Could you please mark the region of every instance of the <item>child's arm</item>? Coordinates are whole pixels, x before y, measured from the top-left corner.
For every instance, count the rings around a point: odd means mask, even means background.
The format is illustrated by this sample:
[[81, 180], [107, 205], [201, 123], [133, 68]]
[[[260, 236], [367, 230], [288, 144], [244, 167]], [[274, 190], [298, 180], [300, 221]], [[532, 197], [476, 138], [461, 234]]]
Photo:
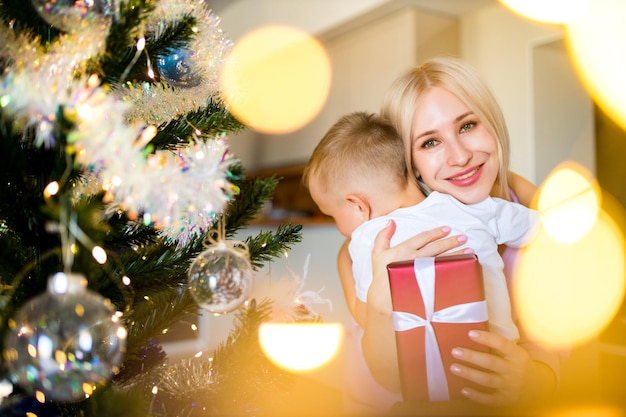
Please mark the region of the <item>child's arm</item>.
[[362, 328], [363, 322], [360, 322], [356, 314], [356, 304], [357, 300], [356, 293], [355, 282], [352, 270], [352, 260], [348, 248], [350, 241], [348, 238], [340, 248], [337, 258], [337, 266], [346, 303], [351, 315]]
[[357, 322], [361, 328], [364, 328], [366, 324], [367, 316], [367, 303], [363, 302], [357, 298], [355, 300], [355, 312], [354, 316]]

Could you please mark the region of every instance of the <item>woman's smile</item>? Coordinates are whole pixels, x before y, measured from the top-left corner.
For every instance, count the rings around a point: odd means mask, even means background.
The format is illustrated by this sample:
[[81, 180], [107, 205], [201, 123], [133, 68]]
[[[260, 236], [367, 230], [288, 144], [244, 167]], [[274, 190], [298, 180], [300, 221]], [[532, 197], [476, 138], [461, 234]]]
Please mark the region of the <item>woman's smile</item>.
[[454, 176], [446, 178], [446, 180], [451, 182], [458, 186], [468, 186], [472, 185], [480, 179], [480, 173], [481, 175], [483, 164], [478, 166], [474, 167], [464, 171]]

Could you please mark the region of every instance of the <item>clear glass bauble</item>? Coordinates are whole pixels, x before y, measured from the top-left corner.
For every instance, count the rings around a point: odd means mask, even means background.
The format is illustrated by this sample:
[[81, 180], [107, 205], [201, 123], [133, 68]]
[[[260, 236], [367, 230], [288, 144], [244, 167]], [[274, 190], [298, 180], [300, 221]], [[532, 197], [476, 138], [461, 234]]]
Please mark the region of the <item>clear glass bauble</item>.
[[227, 246], [223, 242], [202, 252], [193, 262], [188, 273], [188, 288], [200, 307], [214, 314], [227, 314], [239, 308], [247, 299], [252, 291], [253, 281], [253, 271], [247, 256]]
[[57, 273], [49, 279], [48, 291], [27, 302], [9, 322], [10, 331], [6, 334], [3, 356], [12, 382], [21, 386], [29, 393], [42, 392], [48, 401], [71, 402], [86, 398], [99, 386], [106, 384], [113, 374], [119, 370], [126, 344], [126, 330], [107, 299], [96, 293], [87, 289], [85, 277], [78, 274]]
[[107, 28], [113, 19], [117, 19], [119, 12], [119, 0], [31, 0], [34, 7], [44, 20], [51, 25], [63, 31], [73, 33], [84, 29], [97, 30]]
[[168, 55], [157, 58], [157, 68], [162, 79], [166, 81], [169, 85], [180, 88], [190, 88], [198, 86], [202, 82], [202, 78], [196, 68], [195, 57], [194, 53], [184, 48], [179, 48]]

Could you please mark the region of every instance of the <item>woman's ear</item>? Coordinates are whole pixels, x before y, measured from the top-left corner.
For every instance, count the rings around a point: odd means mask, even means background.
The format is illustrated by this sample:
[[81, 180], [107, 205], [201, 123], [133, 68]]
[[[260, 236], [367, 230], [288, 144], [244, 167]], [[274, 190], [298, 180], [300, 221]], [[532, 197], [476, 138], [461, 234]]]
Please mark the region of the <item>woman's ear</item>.
[[353, 206], [354, 210], [356, 210], [363, 219], [364, 220], [370, 220], [372, 214], [370, 205], [368, 199], [362, 195], [356, 194], [348, 194], [345, 198], [349, 205]]

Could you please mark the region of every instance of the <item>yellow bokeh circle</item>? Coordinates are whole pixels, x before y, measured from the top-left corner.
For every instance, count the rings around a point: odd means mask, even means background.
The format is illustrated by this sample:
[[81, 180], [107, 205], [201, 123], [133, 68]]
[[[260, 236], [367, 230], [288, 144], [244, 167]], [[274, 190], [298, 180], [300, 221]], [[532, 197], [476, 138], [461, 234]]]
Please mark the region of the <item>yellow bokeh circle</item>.
[[262, 350], [271, 361], [281, 368], [292, 371], [308, 371], [319, 367], [330, 360], [337, 354], [343, 338], [343, 326], [339, 323], [264, 323], [259, 328], [259, 339]]
[[556, 241], [542, 229], [535, 240], [522, 252], [518, 260], [513, 294], [520, 324], [528, 335], [537, 342], [551, 348], [564, 348], [585, 342], [598, 335], [612, 319], [621, 305], [624, 294], [625, 263], [624, 258], [624, 239], [621, 231], [604, 211], [600, 211], [597, 221], [585, 236], [572, 244], [566, 244]]
[[600, 193], [597, 183], [588, 170], [577, 164], [571, 162], [559, 165], [548, 177], [540, 188], [536, 207], [541, 214], [542, 225], [555, 241], [567, 243], [572, 243], [583, 237], [595, 223], [598, 215], [600, 204]]
[[581, 19], [587, 8], [590, 0], [500, 0], [500, 2], [514, 12], [524, 17], [548, 23], [567, 23], [577, 21]]
[[566, 38], [570, 56], [579, 75], [587, 90], [604, 112], [623, 128], [626, 128], [626, 71], [626, 54], [622, 53], [626, 40], [626, 26], [623, 21], [626, 14], [626, 2], [613, 0], [594, 0], [589, 3], [589, 7], [581, 20], [566, 27]]
[[587, 417], [591, 416], [598, 417], [623, 417], [623, 409], [612, 405], [588, 405], [584, 404], [578, 406], [574, 405], [566, 406], [562, 408], [556, 408], [544, 414], [545, 417]]
[[316, 39], [302, 31], [288, 26], [268, 26], [248, 33], [237, 42], [227, 57], [220, 79], [220, 89], [231, 113], [243, 123], [255, 131], [271, 134], [282, 134], [294, 131], [308, 124], [319, 112], [325, 103], [329, 92], [331, 80], [331, 66], [326, 50]]

